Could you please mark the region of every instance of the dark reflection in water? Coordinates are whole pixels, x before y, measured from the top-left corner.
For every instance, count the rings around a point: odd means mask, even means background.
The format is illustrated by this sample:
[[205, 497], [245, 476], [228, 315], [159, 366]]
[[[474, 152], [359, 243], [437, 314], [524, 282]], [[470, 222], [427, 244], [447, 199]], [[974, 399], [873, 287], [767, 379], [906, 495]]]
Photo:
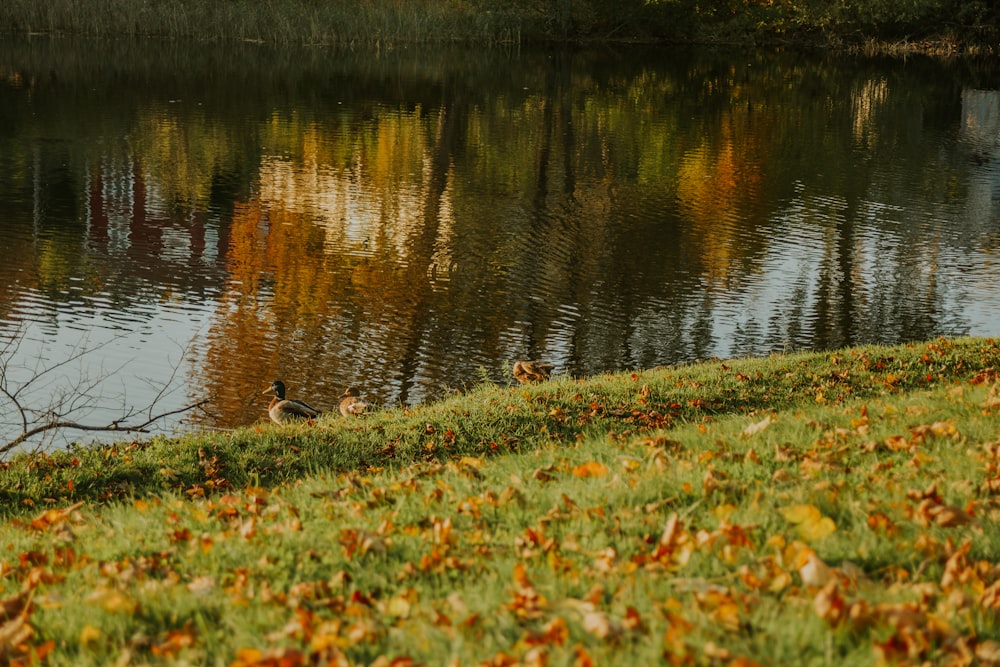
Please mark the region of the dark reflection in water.
[[[85, 420], [105, 421], [125, 404], [141, 405], [160, 395], [163, 410], [210, 395], [210, 413], [188, 418], [219, 428], [250, 423], [264, 416], [263, 384], [280, 376], [293, 392], [329, 409], [344, 386], [355, 383], [375, 402], [412, 404], [485, 379], [504, 383], [511, 359], [536, 356], [555, 362], [558, 373], [581, 375], [712, 357], [1000, 332], [1000, 290], [994, 278], [998, 244], [1000, 98], [993, 69], [967, 62], [846, 60], [796, 54], [620, 48], [588, 51], [480, 52], [445, 49], [364, 53], [180, 44], [10, 40], [0, 44], [0, 225], [5, 233], [5, 261], [0, 264], [0, 335], [22, 341], [4, 355], [12, 386], [79, 350], [93, 349], [33, 390], [41, 405], [53, 387], [87, 378], [97, 397]], [[0, 441], [18, 428], [9, 406], [0, 415]]]

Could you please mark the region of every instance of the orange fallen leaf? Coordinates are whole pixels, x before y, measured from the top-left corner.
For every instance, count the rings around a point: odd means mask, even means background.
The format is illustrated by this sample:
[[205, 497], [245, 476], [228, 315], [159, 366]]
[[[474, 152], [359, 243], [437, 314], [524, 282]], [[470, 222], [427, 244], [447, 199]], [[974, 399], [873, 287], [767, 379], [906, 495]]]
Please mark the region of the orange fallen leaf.
[[943, 504], [933, 497], [923, 499], [914, 512], [913, 517], [918, 524], [925, 527], [934, 524], [943, 527], [953, 527], [967, 524], [972, 520], [970, 516], [960, 508], [950, 505]]
[[583, 646], [578, 645], [574, 647], [575, 657], [573, 664], [573, 667], [594, 667], [595, 663]]
[[506, 605], [517, 617], [530, 619], [539, 618], [542, 614], [542, 609], [547, 606], [547, 599], [537, 592], [527, 575], [526, 569], [523, 563], [519, 562], [515, 564], [513, 575], [515, 584], [512, 601]]
[[631, 606], [627, 606], [625, 617], [622, 620], [622, 625], [624, 629], [634, 632], [645, 632], [646, 628], [637, 610]]
[[569, 637], [569, 628], [566, 622], [563, 618], [557, 616], [550, 621], [545, 625], [540, 633], [534, 633], [530, 634], [525, 638], [525, 642], [531, 646], [546, 645], [556, 645], [561, 646], [565, 644]]
[[839, 626], [845, 619], [847, 612], [847, 605], [840, 592], [838, 583], [835, 579], [827, 582], [815, 596], [813, 602], [814, 610], [819, 617], [834, 627]]
[[607, 474], [607, 468], [603, 463], [591, 461], [580, 465], [573, 469], [573, 474], [578, 477], [584, 478], [591, 477], [601, 477]]
[[161, 640], [151, 646], [150, 650], [152, 654], [156, 656], [171, 657], [177, 656], [182, 650], [189, 648], [195, 645], [196, 640], [194, 633], [193, 627], [187, 626], [181, 629], [169, 631]]
[[879, 533], [883, 533], [888, 537], [894, 536], [899, 530], [892, 521], [883, 513], [876, 511], [869, 514], [867, 518], [867, 526], [874, 532]]
[[68, 518], [72, 512], [82, 507], [86, 502], [82, 501], [63, 509], [50, 509], [40, 515], [31, 521], [31, 527], [36, 530], [42, 531], [60, 523]]

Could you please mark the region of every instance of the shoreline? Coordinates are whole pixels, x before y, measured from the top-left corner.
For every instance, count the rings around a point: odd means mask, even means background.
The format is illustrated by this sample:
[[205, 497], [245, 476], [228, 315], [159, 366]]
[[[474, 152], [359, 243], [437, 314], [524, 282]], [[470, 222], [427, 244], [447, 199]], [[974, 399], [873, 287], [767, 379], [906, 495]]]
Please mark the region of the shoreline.
[[30, 0], [12, 0], [0, 8], [0, 34], [36, 37], [81, 37], [188, 40], [206, 42], [391, 49], [409, 45], [464, 44], [470, 46], [576, 46], [629, 44], [813, 50], [856, 56], [882, 56], [987, 57], [1000, 51], [1000, 11], [962, 7], [955, 17], [946, 0], [914, 3], [890, 0], [868, 9], [846, 4], [774, 2], [759, 6], [749, 4], [727, 12], [681, 3], [624, 2], [612, 5], [601, 0], [573, 0], [557, 7], [538, 8], [530, 4], [513, 3], [498, 10], [474, 0], [441, 3], [437, 0], [418, 0], [402, 4], [388, 0], [372, 0], [360, 7], [335, 1], [277, 0], [263, 4], [247, 0], [206, 3], [178, 0], [168, 6], [123, 0], [52, 0], [44, 4]]

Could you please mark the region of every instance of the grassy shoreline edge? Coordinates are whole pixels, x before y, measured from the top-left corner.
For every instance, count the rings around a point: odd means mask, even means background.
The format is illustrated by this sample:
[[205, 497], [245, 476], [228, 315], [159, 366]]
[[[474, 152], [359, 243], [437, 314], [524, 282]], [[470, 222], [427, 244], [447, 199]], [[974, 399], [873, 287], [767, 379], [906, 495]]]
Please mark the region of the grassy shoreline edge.
[[0, 512], [35, 502], [103, 501], [171, 490], [195, 496], [250, 485], [280, 485], [306, 475], [361, 471], [368, 469], [527, 451], [615, 431], [629, 435], [734, 414], [753, 414], [759, 411], [785, 411], [813, 403], [823, 404], [928, 389], [942, 382], [957, 382], [1000, 372], [1000, 344], [990, 339], [943, 339], [926, 343], [891, 346], [860, 346], [832, 352], [804, 352], [703, 362], [577, 379], [562, 376], [542, 385], [515, 388], [484, 383], [466, 394], [415, 407], [384, 409], [359, 422], [342, 419], [335, 411], [322, 414], [316, 426], [278, 427], [266, 421], [228, 432], [155, 437], [13, 458], [0, 465]]
[[0, 539], [9, 547], [0, 556], [0, 651], [8, 659], [49, 664], [343, 664], [566, 665], [627, 659], [648, 664], [866, 664], [952, 660], [957, 664], [995, 664], [1000, 656], [1000, 533], [993, 526], [1000, 510], [1000, 342], [970, 338], [719, 361], [509, 388], [484, 385], [438, 403], [382, 411], [359, 423], [332, 415], [302, 428], [257, 425], [231, 433], [165, 438], [11, 459], [0, 472]]

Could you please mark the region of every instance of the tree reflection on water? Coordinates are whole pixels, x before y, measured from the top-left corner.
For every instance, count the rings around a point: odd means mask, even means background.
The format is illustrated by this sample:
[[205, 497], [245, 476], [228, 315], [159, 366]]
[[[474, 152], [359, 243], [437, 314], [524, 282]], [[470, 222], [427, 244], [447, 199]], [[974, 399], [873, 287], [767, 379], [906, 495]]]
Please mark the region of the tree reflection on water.
[[140, 369], [122, 380], [141, 403], [142, 378], [167, 368], [164, 339], [189, 349], [187, 394], [213, 396], [211, 426], [234, 426], [263, 418], [260, 384], [279, 376], [329, 410], [346, 385], [357, 385], [378, 403], [415, 403], [488, 378], [505, 383], [514, 358], [545, 358], [561, 373], [579, 375], [695, 359], [966, 334], [995, 335], [1000, 327], [1000, 291], [991, 277], [997, 251], [996, 92], [976, 89], [977, 70], [934, 61], [849, 61], [789, 54], [623, 48], [617, 51], [470, 52], [448, 49], [375, 54], [237, 47], [12, 40], [0, 52], [0, 199], [8, 259], [0, 267], [0, 326], [31, 325], [26, 354], [58, 354], [58, 346], [93, 328], [128, 332], [110, 354], [139, 360]]

